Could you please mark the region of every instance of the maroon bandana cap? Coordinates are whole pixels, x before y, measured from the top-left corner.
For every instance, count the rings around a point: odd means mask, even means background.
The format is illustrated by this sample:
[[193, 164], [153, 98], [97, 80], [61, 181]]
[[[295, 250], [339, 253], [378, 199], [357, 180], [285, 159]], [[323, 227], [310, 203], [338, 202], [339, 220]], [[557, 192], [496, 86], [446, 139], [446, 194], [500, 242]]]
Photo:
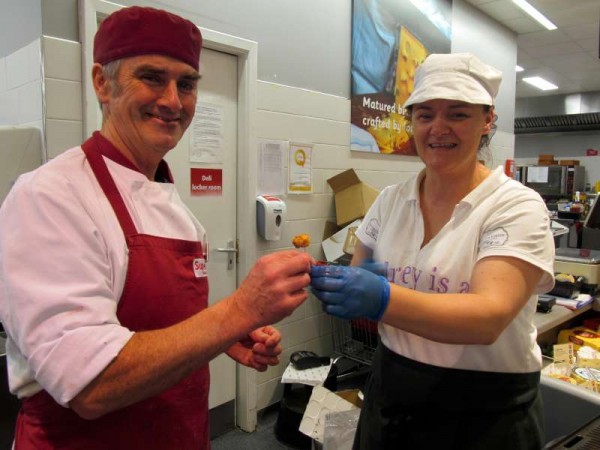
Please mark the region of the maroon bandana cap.
[[108, 16], [100, 25], [94, 39], [94, 62], [103, 65], [115, 60], [123, 58], [149, 54], [156, 54], [165, 55], [179, 60], [189, 65], [198, 71], [200, 54], [202, 43], [202, 37], [198, 27], [188, 20], [163, 10], [146, 7], [133, 6], [121, 9]]

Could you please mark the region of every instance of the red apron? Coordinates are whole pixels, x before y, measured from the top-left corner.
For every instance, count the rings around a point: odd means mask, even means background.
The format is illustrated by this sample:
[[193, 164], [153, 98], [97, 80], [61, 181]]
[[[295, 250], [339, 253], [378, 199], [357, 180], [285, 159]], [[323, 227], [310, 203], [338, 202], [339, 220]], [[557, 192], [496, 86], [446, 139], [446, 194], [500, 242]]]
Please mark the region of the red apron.
[[[15, 450], [83, 449], [88, 450], [126, 449], [131, 450], [197, 450], [210, 448], [208, 421], [209, 370], [207, 365], [163, 393], [94, 420], [83, 420], [73, 410], [59, 406], [45, 390], [24, 400], [16, 423]], [[125, 285], [118, 305], [117, 316], [122, 325], [134, 331], [160, 329], [180, 322], [207, 307], [208, 285], [206, 276], [195, 277], [194, 264], [204, 262], [201, 243], [139, 234], [101, 155], [102, 154], [128, 167], [133, 167], [109, 142], [96, 132], [82, 147], [97, 179], [112, 206], [124, 232], [129, 252], [129, 259]]]

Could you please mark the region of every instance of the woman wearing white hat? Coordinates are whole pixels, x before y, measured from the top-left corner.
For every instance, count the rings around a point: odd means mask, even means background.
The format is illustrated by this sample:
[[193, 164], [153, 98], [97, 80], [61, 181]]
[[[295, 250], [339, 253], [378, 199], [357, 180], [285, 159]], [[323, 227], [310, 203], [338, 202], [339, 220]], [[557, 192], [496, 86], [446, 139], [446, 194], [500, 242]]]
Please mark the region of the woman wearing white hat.
[[[536, 295], [552, 289], [554, 248], [546, 206], [538, 194], [504, 175], [502, 166], [492, 171], [479, 162], [479, 150], [487, 144], [494, 119], [493, 102], [501, 82], [501, 73], [470, 54], [437, 54], [429, 56], [416, 72], [414, 91], [405, 104], [411, 117], [415, 146], [426, 167], [408, 181], [385, 188], [369, 211], [356, 234], [359, 239], [351, 267], [314, 267], [311, 274], [313, 290], [328, 313], [349, 319], [363, 317], [378, 321], [380, 340], [373, 363], [354, 447], [358, 449], [540, 449], [544, 443], [541, 399], [538, 390], [542, 360], [533, 319], [537, 304]], [[374, 273], [383, 265], [385, 277]]]

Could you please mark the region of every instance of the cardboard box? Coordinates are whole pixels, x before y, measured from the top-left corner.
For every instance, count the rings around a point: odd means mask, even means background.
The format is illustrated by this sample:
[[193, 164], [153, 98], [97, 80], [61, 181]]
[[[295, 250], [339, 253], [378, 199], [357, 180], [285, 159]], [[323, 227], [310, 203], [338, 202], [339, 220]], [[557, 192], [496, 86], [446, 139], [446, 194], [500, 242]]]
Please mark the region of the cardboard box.
[[538, 165], [540, 166], [544, 166], [557, 165], [558, 161], [554, 159], [554, 155], [546, 154], [540, 154], [542, 155], [538, 155]]
[[321, 241], [324, 241], [329, 238], [342, 229], [342, 228], [338, 226], [335, 222], [330, 221], [326, 221]]
[[379, 190], [361, 181], [356, 173], [353, 169], [349, 169], [327, 180], [335, 194], [336, 221], [339, 226], [344, 226], [356, 219], [364, 217], [369, 208], [375, 200], [379, 193]]
[[361, 393], [359, 389], [350, 389], [346, 390], [338, 391], [334, 392], [340, 397], [349, 402], [358, 408], [362, 408], [363, 400]]
[[539, 160], [538, 162], [538, 166], [549, 166], [558, 165], [558, 161], [556, 160]]
[[348, 233], [354, 228], [358, 228], [361, 223], [361, 219], [357, 219], [348, 225], [322, 241], [322, 246], [327, 262], [341, 262], [341, 260], [346, 259], [351, 255], [345, 251], [345, 244], [347, 244]]
[[559, 165], [564, 166], [570, 166], [579, 165], [581, 161], [577, 160], [560, 160], [559, 163]]

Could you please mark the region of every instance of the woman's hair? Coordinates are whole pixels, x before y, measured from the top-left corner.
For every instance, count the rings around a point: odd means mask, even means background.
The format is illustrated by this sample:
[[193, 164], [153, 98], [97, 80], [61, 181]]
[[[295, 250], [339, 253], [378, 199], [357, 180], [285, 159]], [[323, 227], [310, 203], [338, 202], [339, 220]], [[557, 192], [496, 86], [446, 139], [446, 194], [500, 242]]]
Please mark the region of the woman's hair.
[[[498, 117], [494, 113], [492, 122], [489, 133], [481, 136], [478, 152], [481, 156], [489, 156], [489, 146], [492, 138], [495, 133], [497, 127], [496, 122]], [[405, 117], [412, 126], [412, 109], [413, 105], [409, 105], [406, 109]], [[490, 110], [494, 111], [494, 107], [491, 105], [481, 105], [485, 114], [489, 114]]]

